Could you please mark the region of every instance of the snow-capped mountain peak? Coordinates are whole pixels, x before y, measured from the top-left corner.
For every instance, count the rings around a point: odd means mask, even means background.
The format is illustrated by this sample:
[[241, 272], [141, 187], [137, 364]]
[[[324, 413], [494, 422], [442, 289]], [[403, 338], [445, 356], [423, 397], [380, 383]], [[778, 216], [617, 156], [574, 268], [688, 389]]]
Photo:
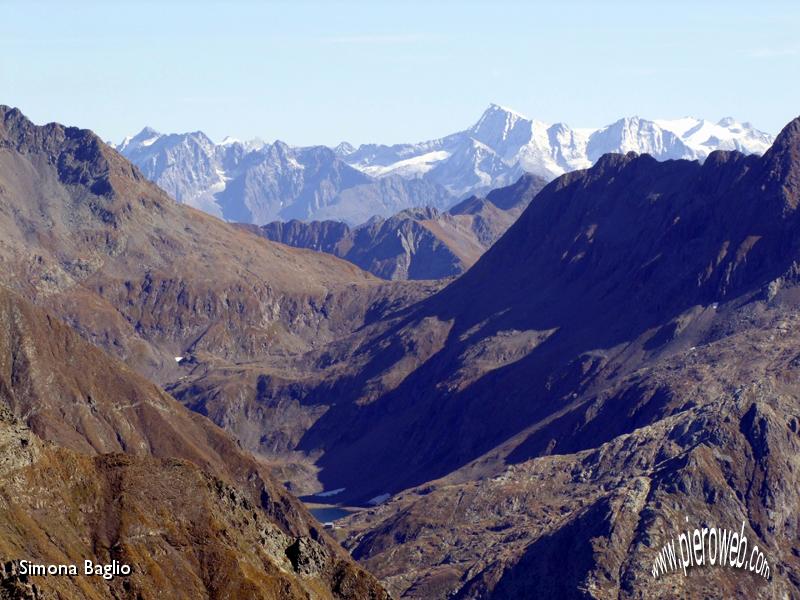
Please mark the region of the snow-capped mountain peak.
[[157, 131], [151, 127], [145, 126], [140, 132], [133, 137], [133, 139], [140, 140], [151, 139], [155, 137], [159, 137], [161, 134]]
[[527, 117], [512, 109], [497, 104], [491, 103], [481, 116], [477, 123], [469, 130], [474, 133], [485, 129], [496, 130], [499, 128], [507, 132], [513, 128], [519, 121], [531, 121]]
[[490, 104], [477, 123], [468, 130], [470, 137], [490, 147], [500, 150], [499, 154], [503, 155], [505, 148], [499, 148], [509, 144], [518, 148], [528, 142], [531, 136], [532, 121], [515, 111], [496, 104]]
[[215, 145], [203, 132], [163, 135], [148, 127], [123, 141], [117, 148], [178, 200], [229, 219], [262, 222], [279, 218], [334, 218], [353, 222], [397, 209], [431, 205], [446, 209], [449, 202], [511, 184], [526, 171], [550, 180], [568, 171], [587, 168], [606, 153], [648, 153], [658, 160], [675, 159], [703, 160], [714, 150], [736, 150], [746, 153], [764, 153], [773, 142], [772, 136], [729, 116], [716, 122], [693, 117], [649, 120], [640, 116], [627, 116], [601, 128], [574, 128], [565, 123], [548, 124], [497, 104], [490, 104], [473, 126], [444, 137], [416, 143], [388, 145], [366, 144], [356, 148], [344, 141], [334, 148], [322, 147], [296, 148], [279, 141], [269, 145], [259, 140], [243, 143], [230, 137]]
[[279, 140], [267, 145], [258, 139], [243, 143], [230, 137], [217, 144], [202, 132], [161, 135], [149, 130], [123, 141], [117, 148], [154, 181], [180, 202], [185, 203], [227, 220], [260, 224], [279, 219], [334, 218], [357, 224], [376, 214], [387, 217], [403, 209], [431, 205], [443, 211], [457, 200], [440, 185], [425, 181], [409, 181], [399, 176], [379, 180], [348, 165], [328, 146], [295, 147]]
[[691, 117], [685, 117], [681, 119], [654, 121], [661, 127], [676, 134], [695, 154], [694, 158], [704, 160], [713, 150], [737, 150], [747, 154], [763, 154], [771, 146], [774, 137], [756, 129], [749, 123], [742, 123], [731, 117], [726, 117], [715, 123], [707, 120]]
[[425, 178], [443, 185], [455, 195], [481, 194], [491, 188], [509, 184], [520, 172], [527, 171], [550, 179], [572, 170], [587, 168], [603, 154], [628, 152], [647, 153], [660, 160], [681, 158], [704, 160], [714, 149], [735, 149], [747, 153], [764, 153], [771, 143], [773, 137], [728, 117], [716, 123], [692, 117], [670, 120], [649, 120], [640, 116], [628, 116], [602, 128], [572, 128], [563, 122], [552, 125], [527, 117], [515, 110], [496, 104], [490, 104], [475, 124], [464, 131], [439, 139], [415, 144], [383, 145], [369, 144], [339, 155], [354, 167], [378, 177], [396, 174], [406, 177]]
[[339, 156], [346, 156], [353, 153], [357, 149], [353, 145], [348, 142], [343, 141], [333, 148], [334, 152]]
[[149, 126], [145, 126], [140, 132], [133, 136], [126, 137], [118, 147], [118, 149], [121, 153], [125, 149], [133, 147], [146, 147], [151, 145], [157, 141], [161, 136], [161, 134]]

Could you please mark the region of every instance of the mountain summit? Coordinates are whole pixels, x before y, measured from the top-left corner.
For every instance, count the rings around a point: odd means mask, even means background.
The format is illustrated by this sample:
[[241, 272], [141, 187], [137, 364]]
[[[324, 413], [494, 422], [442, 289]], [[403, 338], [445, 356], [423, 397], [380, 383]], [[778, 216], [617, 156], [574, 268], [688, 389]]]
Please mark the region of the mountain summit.
[[276, 154], [269, 145], [242, 144], [231, 140], [217, 146], [201, 133], [161, 136], [148, 129], [122, 142], [117, 149], [143, 170], [144, 174], [178, 199], [226, 219], [261, 224], [274, 219], [337, 220], [359, 225], [373, 216], [387, 217], [406, 208], [431, 207], [443, 210], [472, 195], [483, 195], [496, 188], [513, 184], [525, 171], [549, 180], [566, 172], [587, 168], [605, 153], [645, 152], [660, 160], [681, 158], [703, 160], [716, 149], [738, 150], [746, 154], [763, 154], [772, 142], [771, 136], [727, 117], [717, 123], [693, 118], [651, 121], [637, 117], [625, 118], [600, 129], [578, 129], [562, 123], [552, 125], [528, 118], [515, 111], [492, 103], [472, 127], [439, 139], [412, 144], [365, 144], [356, 148], [344, 141], [332, 150], [323, 147], [297, 148], [286, 145]]
[[157, 141], [161, 134], [149, 126], [145, 126], [140, 132], [133, 136], [126, 137], [119, 146], [118, 149], [122, 152], [136, 150], [146, 147]]
[[[659, 160], [645, 153], [602, 154], [591, 168], [564, 174], [541, 190], [515, 223], [466, 273], [428, 298], [368, 324], [335, 343], [303, 355], [303, 382], [271, 376], [266, 396], [258, 381], [273, 365], [246, 364], [225, 376], [198, 375], [171, 388], [183, 402], [212, 406], [219, 424], [248, 433], [254, 422], [234, 418], [246, 404], [248, 413], [296, 401], [311, 423], [291, 449], [313, 458], [323, 488], [340, 490], [339, 501], [382, 504], [347, 521], [349, 549], [405, 597], [503, 598], [574, 597], [577, 590], [603, 590], [602, 597], [661, 597], [663, 590], [651, 576], [652, 559], [677, 522], [722, 523], [734, 516], [774, 557], [773, 579], [767, 583], [724, 568], [670, 580], [669, 596], [694, 597], [713, 587], [728, 597], [764, 598], [795, 593], [800, 565], [796, 548], [800, 481], [794, 458], [799, 450], [798, 308], [800, 120], [789, 124], [762, 157], [731, 150], [712, 151], [703, 160]], [[613, 124], [607, 136], [647, 131], [653, 144], [691, 147], [692, 136], [710, 125], [703, 121], [675, 134], [637, 117]], [[270, 448], [288, 435], [273, 425], [286, 421], [279, 410], [252, 449]], [[557, 569], [566, 554], [574, 557], [569, 573]], [[497, 119], [514, 132], [521, 121]]]
[[468, 130], [469, 134], [476, 140], [492, 148], [499, 148], [505, 145], [510, 145], [520, 147], [529, 141], [532, 123], [529, 119], [514, 111], [496, 104], [491, 104], [481, 117], [479, 121]]
[[[725, 119], [717, 124], [694, 118], [652, 121], [636, 117], [624, 118], [608, 126], [597, 129], [576, 129], [562, 123], [551, 125], [525, 117], [518, 112], [492, 103], [473, 126], [460, 133], [422, 143], [385, 146], [371, 144], [362, 146], [345, 157], [349, 163], [369, 173], [384, 175], [395, 172], [402, 172], [436, 181], [458, 196], [479, 193], [489, 188], [510, 184], [524, 171], [550, 179], [566, 172], [589, 167], [603, 154], [629, 152], [648, 153], [660, 160], [679, 158], [704, 160], [714, 149], [735, 149], [745, 153], [764, 153], [772, 141], [771, 136], [732, 119]], [[483, 154], [485, 158], [468, 160], [466, 156]], [[413, 163], [419, 167], [409, 172], [407, 167]], [[494, 157], [493, 161], [485, 160], [487, 154]]]
[[392, 176], [380, 181], [346, 163], [342, 157], [347, 155], [349, 145], [341, 144], [335, 150], [322, 146], [295, 148], [279, 140], [270, 145], [256, 140], [245, 143], [228, 138], [218, 145], [202, 132], [162, 135], [147, 129], [117, 145], [117, 149], [143, 171], [145, 175], [178, 200], [229, 221], [261, 224], [277, 219], [293, 219], [334, 218], [355, 224], [363, 222], [375, 215], [387, 216], [409, 207], [420, 206], [447, 207], [455, 200], [445, 189], [435, 183]]

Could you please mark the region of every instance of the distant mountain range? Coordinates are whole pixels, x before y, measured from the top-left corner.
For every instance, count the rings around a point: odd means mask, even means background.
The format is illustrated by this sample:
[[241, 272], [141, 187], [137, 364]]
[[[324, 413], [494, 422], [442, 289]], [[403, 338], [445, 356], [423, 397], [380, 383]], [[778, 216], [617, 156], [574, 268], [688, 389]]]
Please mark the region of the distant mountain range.
[[529, 119], [510, 109], [492, 103], [476, 124], [464, 131], [435, 140], [414, 144], [403, 144], [390, 146], [370, 144], [355, 149], [339, 146], [339, 155], [349, 164], [373, 176], [400, 175], [406, 177], [419, 177], [440, 184], [459, 198], [512, 183], [525, 171], [550, 179], [567, 172], [590, 167], [604, 154], [634, 151], [641, 154], [648, 153], [658, 160], [677, 159], [705, 159], [712, 150], [722, 149], [761, 154], [772, 144], [772, 136], [731, 118], [726, 118], [715, 124], [705, 120], [690, 118], [652, 121], [634, 117], [625, 118], [600, 129], [576, 129], [562, 123], [552, 125]]
[[606, 153], [644, 152], [659, 160], [682, 158], [704, 160], [714, 149], [738, 150], [746, 154], [762, 154], [772, 144], [773, 136], [727, 117], [716, 123], [700, 119], [648, 120], [630, 116], [600, 129], [578, 129], [562, 123], [549, 125], [493, 103], [472, 127], [442, 138], [411, 144], [354, 146], [344, 142], [333, 148], [323, 146], [293, 147], [279, 141], [269, 145], [260, 140], [244, 142], [227, 138], [217, 145], [202, 132], [163, 135], [148, 127], [119, 144], [116, 149], [140, 168], [144, 174], [178, 200], [228, 220], [261, 225], [275, 220], [335, 220], [359, 225], [374, 216], [387, 218], [407, 208], [430, 207], [445, 211], [460, 200], [515, 182], [525, 171], [550, 180], [566, 172], [588, 168]]
[[141, 169], [147, 178], [156, 183], [177, 200], [229, 221], [260, 224], [279, 219], [333, 219], [358, 224], [375, 215], [387, 216], [412, 206], [428, 206], [445, 209], [457, 199], [441, 186], [423, 179], [407, 179], [397, 175], [377, 178], [352, 167], [338, 157], [332, 149], [322, 146], [296, 148], [279, 141], [269, 145], [258, 141], [244, 143], [228, 140], [216, 145], [202, 132], [162, 135], [146, 127], [137, 135], [124, 141], [116, 148]]

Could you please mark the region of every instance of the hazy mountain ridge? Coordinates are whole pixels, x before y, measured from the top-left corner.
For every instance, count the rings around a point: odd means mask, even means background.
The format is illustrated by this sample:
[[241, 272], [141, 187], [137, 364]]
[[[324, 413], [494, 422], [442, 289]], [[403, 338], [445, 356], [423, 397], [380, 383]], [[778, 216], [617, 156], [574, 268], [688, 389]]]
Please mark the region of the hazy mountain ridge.
[[407, 208], [430, 207], [445, 210], [458, 200], [512, 184], [526, 171], [549, 180], [566, 172], [587, 168], [605, 153], [645, 152], [660, 160], [685, 158], [704, 160], [711, 151], [720, 149], [762, 154], [772, 142], [772, 136], [727, 117], [716, 123], [700, 119], [648, 120], [630, 116], [601, 129], [572, 128], [562, 122], [550, 126], [493, 103], [472, 127], [445, 137], [414, 144], [363, 144], [357, 148], [345, 142], [331, 149], [322, 146], [292, 147], [280, 141], [268, 145], [258, 140], [245, 143], [230, 139], [215, 145], [203, 132], [163, 135], [148, 128], [118, 144], [117, 149], [174, 198], [228, 220], [262, 225], [275, 220], [341, 220], [356, 226], [374, 216], [388, 217]]
[[231, 140], [216, 145], [202, 132], [162, 135], [147, 127], [142, 132], [124, 141], [117, 148], [151, 179], [176, 199], [229, 221], [261, 224], [277, 219], [323, 219], [332, 217], [355, 224], [363, 222], [375, 215], [387, 216], [406, 208], [416, 206], [448, 207], [454, 200], [444, 189], [434, 183], [391, 177], [377, 180], [342, 162], [333, 150], [323, 146], [296, 148], [279, 141], [269, 144]]
[[513, 185], [490, 192], [486, 198], [470, 197], [443, 213], [434, 208], [407, 209], [387, 219], [376, 217], [353, 229], [338, 221], [280, 221], [249, 229], [271, 240], [294, 246], [330, 253], [347, 260], [384, 279], [437, 279], [459, 275], [471, 266], [508, 228], [546, 183], [544, 179], [531, 175], [526, 175]]

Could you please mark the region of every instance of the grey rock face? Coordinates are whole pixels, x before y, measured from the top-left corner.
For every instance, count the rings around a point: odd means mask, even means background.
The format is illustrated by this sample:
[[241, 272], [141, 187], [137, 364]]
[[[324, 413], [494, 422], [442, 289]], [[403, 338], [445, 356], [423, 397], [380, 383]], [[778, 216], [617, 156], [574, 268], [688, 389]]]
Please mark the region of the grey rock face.
[[375, 215], [387, 216], [409, 207], [434, 206], [445, 209], [455, 200], [444, 188], [433, 182], [407, 179], [396, 176], [377, 179], [349, 165], [338, 157], [347, 147], [333, 150], [323, 146], [295, 148], [280, 141], [267, 145], [234, 141], [216, 145], [202, 132], [162, 135], [146, 127], [142, 132], [120, 144], [118, 150], [140, 168], [148, 179], [156, 183], [176, 199], [229, 221], [262, 224], [275, 220], [332, 218], [355, 224], [363, 222]]

